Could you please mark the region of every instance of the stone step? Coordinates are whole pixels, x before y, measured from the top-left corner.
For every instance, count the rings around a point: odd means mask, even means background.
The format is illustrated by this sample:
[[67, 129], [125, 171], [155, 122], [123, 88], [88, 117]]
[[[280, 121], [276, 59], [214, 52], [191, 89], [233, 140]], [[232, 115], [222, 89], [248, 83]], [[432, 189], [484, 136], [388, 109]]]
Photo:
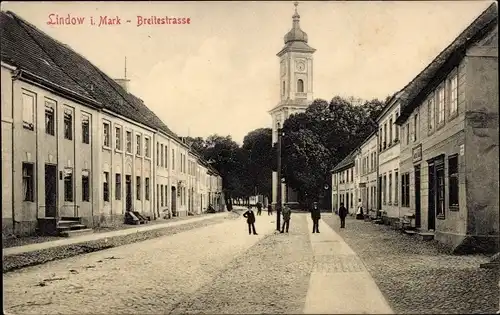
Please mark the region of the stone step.
[[426, 241], [430, 241], [434, 239], [434, 233], [432, 232], [421, 232], [417, 234], [419, 235], [419, 236], [422, 240]]
[[80, 224], [80, 222], [75, 220], [60, 220], [59, 222], [58, 220], [57, 226], [60, 227], [70, 226], [73, 225]]
[[403, 230], [404, 233], [408, 235], [412, 235], [412, 236], [416, 234], [417, 234], [417, 232], [413, 230]]
[[88, 228], [86, 229], [72, 230], [62, 231], [60, 234], [61, 236], [66, 237], [72, 237], [76, 236], [92, 234], [93, 233], [93, 229]]

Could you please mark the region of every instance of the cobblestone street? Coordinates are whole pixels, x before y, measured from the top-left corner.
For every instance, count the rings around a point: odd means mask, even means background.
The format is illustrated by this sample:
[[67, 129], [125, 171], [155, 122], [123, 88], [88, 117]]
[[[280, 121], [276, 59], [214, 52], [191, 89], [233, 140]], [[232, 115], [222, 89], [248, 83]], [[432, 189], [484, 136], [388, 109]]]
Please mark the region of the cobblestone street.
[[[311, 234], [311, 221], [308, 214], [293, 214], [289, 234], [275, 234], [275, 216], [270, 217], [265, 214], [257, 217], [256, 228], [259, 235], [248, 235], [245, 219], [240, 218], [167, 236], [26, 268], [4, 274], [4, 310], [11, 314], [123, 314], [250, 313], [328, 313], [332, 314], [367, 313], [392, 313], [390, 306], [396, 311], [420, 313], [434, 310], [438, 313], [447, 310], [456, 313], [447, 302], [439, 306], [422, 297], [421, 286], [424, 281], [435, 282], [427, 277], [446, 257], [422, 252], [422, 256], [411, 255], [418, 266], [429, 265], [427, 273], [420, 267], [422, 277], [411, 281], [420, 285], [409, 291], [407, 274], [414, 274], [415, 267], [394, 266], [398, 253], [388, 254], [395, 248], [392, 244], [382, 252], [385, 258], [372, 256], [374, 251], [363, 247], [364, 243], [373, 245], [371, 239], [383, 238], [385, 232], [372, 230], [379, 228], [370, 223], [349, 221], [347, 230], [335, 233], [337, 219], [325, 213], [319, 227], [322, 234]], [[439, 296], [451, 298], [450, 302], [457, 303], [457, 298], [469, 293], [467, 301], [476, 303], [465, 309], [477, 313], [495, 309], [490, 300], [492, 287], [487, 274], [472, 271], [478, 258], [464, 258], [468, 265], [454, 268], [466, 271], [466, 275], [480, 277], [484, 287], [469, 279], [478, 293], [457, 290], [461, 278], [450, 283], [444, 278], [452, 276], [447, 271], [440, 279], [441, 284], [428, 284], [435, 289], [441, 289]], [[451, 270], [449, 265], [457, 265], [460, 259], [447, 257], [449, 261], [441, 270]], [[475, 299], [479, 293], [485, 297], [482, 310]], [[392, 275], [381, 264], [391, 267], [396, 272]], [[354, 233], [360, 233], [359, 241], [353, 241]], [[394, 299], [398, 291], [403, 302]], [[381, 294], [371, 276], [375, 278], [381, 289]], [[432, 304], [422, 306], [423, 302]]]

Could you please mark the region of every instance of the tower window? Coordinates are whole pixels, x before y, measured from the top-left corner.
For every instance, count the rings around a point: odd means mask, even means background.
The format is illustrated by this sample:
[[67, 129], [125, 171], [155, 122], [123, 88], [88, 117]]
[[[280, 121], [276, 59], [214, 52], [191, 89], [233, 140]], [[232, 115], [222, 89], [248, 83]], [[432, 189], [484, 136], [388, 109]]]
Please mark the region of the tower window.
[[297, 82], [297, 92], [304, 92], [304, 83], [302, 79], [299, 79]]
[[285, 93], [285, 81], [283, 81], [282, 84], [282, 94], [284, 97]]

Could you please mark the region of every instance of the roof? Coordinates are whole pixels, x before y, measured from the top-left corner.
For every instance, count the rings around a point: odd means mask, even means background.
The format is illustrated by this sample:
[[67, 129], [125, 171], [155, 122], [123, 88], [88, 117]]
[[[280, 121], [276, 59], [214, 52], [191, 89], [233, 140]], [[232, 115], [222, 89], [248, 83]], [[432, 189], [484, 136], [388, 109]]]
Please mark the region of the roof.
[[403, 89], [406, 95], [401, 100], [401, 111], [400, 116], [395, 122], [399, 124], [404, 122], [415, 108], [418, 107], [420, 100], [426, 96], [430, 92], [428, 87], [432, 87], [436, 77], [440, 74], [446, 73], [448, 67], [451, 69], [461, 57], [465, 54], [465, 50], [495, 26], [498, 24], [498, 8], [496, 3], [493, 3], [477, 18], [445, 49], [423, 70], [409, 83]]
[[83, 105], [95, 107], [97, 103], [100, 109], [108, 110], [163, 133], [187, 147], [175, 133], [152, 111], [147, 107], [141, 99], [128, 92], [113, 79], [107, 75], [84, 57], [73, 50], [68, 46], [54, 39], [14, 13], [7, 10], [7, 12], [0, 12], [1, 40], [1, 60], [20, 69], [63, 88], [83, 97], [92, 102]]
[[341, 171], [345, 169], [353, 166], [355, 162], [355, 157], [357, 152], [359, 148], [358, 147], [352, 151], [339, 163], [333, 168], [331, 172], [334, 173]]

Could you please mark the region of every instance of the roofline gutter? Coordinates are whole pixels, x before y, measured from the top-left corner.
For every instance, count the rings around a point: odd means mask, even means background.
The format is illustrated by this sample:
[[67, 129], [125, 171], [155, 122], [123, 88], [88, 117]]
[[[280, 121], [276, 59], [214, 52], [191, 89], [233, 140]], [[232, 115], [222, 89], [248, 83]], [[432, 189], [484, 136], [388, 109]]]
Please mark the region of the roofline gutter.
[[154, 129], [143, 124], [133, 120], [125, 117], [115, 112], [105, 108], [103, 108], [102, 111], [103, 113], [108, 114], [115, 117], [119, 118], [127, 122], [138, 126], [149, 131], [154, 132], [158, 131]]
[[14, 71], [18, 69], [16, 66], [11, 65], [7, 63], [2, 60], [1, 62], [1, 66], [10, 70]]
[[18, 77], [20, 80], [25, 81], [43, 88], [53, 91], [62, 96], [78, 102], [95, 109], [99, 110], [102, 106], [102, 104], [94, 100], [84, 96], [76, 92], [61, 86], [51, 81], [39, 76], [34, 74], [29, 71], [22, 69], [18, 69], [19, 73]]

